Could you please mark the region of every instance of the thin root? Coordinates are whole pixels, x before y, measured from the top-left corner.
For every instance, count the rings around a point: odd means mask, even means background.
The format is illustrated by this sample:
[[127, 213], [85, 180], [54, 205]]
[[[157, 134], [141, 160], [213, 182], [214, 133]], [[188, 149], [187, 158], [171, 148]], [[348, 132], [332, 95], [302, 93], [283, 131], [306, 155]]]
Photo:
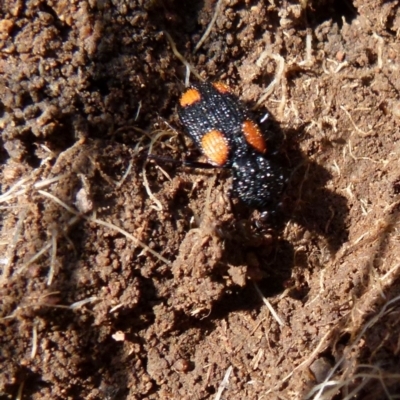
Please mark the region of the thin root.
[[370, 131], [366, 132], [362, 131], [355, 123], [350, 114], [346, 109], [344, 106], [340, 106], [340, 107], [346, 114], [350, 120], [354, 128], [360, 135], [364, 137], [368, 137], [373, 131], [372, 128]]
[[222, 0], [218, 0], [217, 4], [216, 4], [214, 13], [212, 18], [205, 32], [197, 44], [195, 48], [193, 53], [195, 53], [200, 49], [202, 45], [205, 41], [209, 35], [215, 23], [219, 13], [221, 4], [222, 4]]
[[[269, 57], [275, 60], [278, 66], [276, 73], [274, 78], [265, 90], [257, 102], [255, 108], [257, 108], [262, 105], [267, 98], [271, 95], [274, 90], [275, 86], [278, 85], [284, 75], [285, 67], [285, 61], [283, 57], [277, 54], [271, 54], [268, 47], [259, 57], [256, 63], [261, 68], [265, 59]], [[282, 102], [279, 107], [282, 108]]]
[[169, 42], [171, 47], [174, 54], [186, 67], [192, 73], [201, 81], [203, 81], [203, 79], [197, 72], [191, 64], [181, 55], [177, 49], [176, 45], [172, 38], [168, 32], [164, 31], [164, 33], [166, 36]]

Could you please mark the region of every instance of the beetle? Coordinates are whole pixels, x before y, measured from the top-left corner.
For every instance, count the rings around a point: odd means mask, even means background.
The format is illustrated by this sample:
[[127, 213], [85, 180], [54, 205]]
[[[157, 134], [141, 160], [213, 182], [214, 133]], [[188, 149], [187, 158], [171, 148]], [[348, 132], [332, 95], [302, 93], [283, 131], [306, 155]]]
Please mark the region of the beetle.
[[178, 114], [187, 134], [207, 158], [210, 165], [218, 168], [231, 168], [233, 176], [232, 194], [249, 207], [261, 210], [276, 204], [285, 186], [287, 180], [284, 168], [269, 155], [267, 149], [267, 143], [259, 127], [252, 117], [250, 113], [233, 93], [229, 87], [221, 82], [202, 82], [193, 84], [184, 91], [179, 100], [178, 109]]

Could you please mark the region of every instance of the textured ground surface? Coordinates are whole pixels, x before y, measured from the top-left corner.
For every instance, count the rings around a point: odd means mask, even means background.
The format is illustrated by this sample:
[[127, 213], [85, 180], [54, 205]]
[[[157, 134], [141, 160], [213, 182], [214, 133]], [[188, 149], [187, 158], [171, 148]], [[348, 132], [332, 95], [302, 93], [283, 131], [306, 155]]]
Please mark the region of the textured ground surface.
[[[316, 1], [291, 1], [216, 1], [2, 0], [0, 14], [1, 244], [0, 307], [0, 399], [260, 399], [345, 398], [382, 399], [400, 393], [399, 372], [400, 235], [399, 230], [400, 154], [400, 12], [397, 3], [380, 0]], [[269, 110], [272, 116], [263, 126], [273, 150], [279, 152], [290, 176], [279, 220], [269, 227], [261, 226], [258, 213], [229, 200], [227, 194], [231, 183], [229, 171], [195, 170], [170, 164], [147, 162], [137, 156], [152, 147], [153, 153], [178, 159], [190, 151], [193, 158], [199, 155], [184, 136], [176, 114], [176, 101], [184, 86], [185, 67], [175, 54], [165, 32], [169, 33], [177, 49], [204, 79], [227, 82], [249, 107], [257, 106], [257, 118]], [[215, 25], [199, 50], [194, 50], [217, 9]], [[322, 393], [316, 386], [325, 380], [337, 382]], [[255, 283], [279, 317], [273, 317], [256, 288]]]

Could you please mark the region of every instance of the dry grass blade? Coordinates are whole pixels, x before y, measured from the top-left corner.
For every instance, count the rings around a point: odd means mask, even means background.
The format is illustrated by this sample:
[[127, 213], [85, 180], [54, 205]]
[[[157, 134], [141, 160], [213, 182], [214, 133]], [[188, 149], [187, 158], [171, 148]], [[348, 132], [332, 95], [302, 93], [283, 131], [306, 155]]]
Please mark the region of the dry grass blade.
[[225, 374], [223, 379], [220, 384], [217, 392], [215, 398], [214, 396], [214, 400], [220, 400], [223, 392], [226, 389], [229, 382], [229, 378], [233, 368], [232, 366], [229, 366]]
[[281, 318], [279, 316], [270, 303], [264, 296], [258, 286], [254, 281], [253, 283], [255, 288], [258, 294], [261, 298], [271, 313], [271, 314], [280, 326], [285, 326], [285, 324]]
[[55, 272], [55, 268], [57, 252], [57, 233], [54, 229], [52, 232], [52, 236], [51, 241], [52, 247], [51, 256], [50, 267], [47, 284], [49, 286], [51, 285], [54, 277]]
[[100, 225], [107, 227], [120, 233], [129, 239], [134, 242], [139, 246], [146, 252], [150, 253], [151, 254], [161, 261], [170, 266], [171, 262], [152, 249], [144, 243], [129, 233], [115, 225], [99, 219], [90, 217], [85, 217], [86, 220], [92, 221], [97, 224]]
[[69, 306], [70, 309], [74, 310], [79, 308], [86, 304], [95, 302], [99, 300], [99, 298], [95, 296], [94, 296], [87, 298], [74, 303]]
[[31, 355], [31, 359], [34, 359], [37, 353], [38, 343], [38, 337], [37, 326], [38, 325], [34, 324], [32, 330], [32, 346]]
[[[29, 190], [31, 186], [30, 186], [24, 188], [16, 192], [18, 188], [31, 180], [29, 176], [28, 178], [23, 178], [7, 191], [7, 192], [0, 196], [0, 203], [6, 202], [12, 200], [25, 193]], [[57, 176], [52, 178], [37, 182], [34, 184], [32, 186], [35, 189], [40, 189], [58, 181], [64, 177], [62, 176]]]
[[[144, 243], [132, 235], [121, 228], [111, 223], [95, 218], [96, 217], [82, 215], [55, 196], [45, 191], [39, 190], [38, 192], [42, 195], [50, 199], [64, 208], [71, 213], [84, 219], [109, 228], [120, 233], [140, 247], [145, 251], [151, 254], [157, 258], [161, 261], [169, 265], [170, 261], [163, 257]], [[49, 244], [49, 248], [52, 246]]]

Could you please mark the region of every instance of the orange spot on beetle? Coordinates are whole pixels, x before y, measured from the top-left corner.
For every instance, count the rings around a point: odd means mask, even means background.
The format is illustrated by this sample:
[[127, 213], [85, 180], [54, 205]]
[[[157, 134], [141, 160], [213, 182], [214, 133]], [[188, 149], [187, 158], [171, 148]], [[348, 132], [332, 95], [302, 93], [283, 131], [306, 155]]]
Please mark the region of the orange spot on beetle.
[[201, 100], [201, 95], [199, 91], [197, 89], [193, 88], [189, 88], [188, 90], [183, 93], [181, 97], [179, 102], [180, 102], [181, 107], [186, 107], [191, 105]]
[[219, 93], [224, 94], [231, 93], [231, 91], [230, 87], [223, 83], [218, 81], [219, 82], [215, 82], [212, 84], [213, 86]]
[[224, 136], [223, 133], [217, 130], [211, 130], [202, 137], [201, 142], [202, 150], [203, 152], [209, 160], [211, 162], [218, 166], [223, 166], [227, 162], [229, 155], [229, 147], [227, 141]]
[[245, 120], [242, 125], [242, 131], [249, 145], [250, 145], [255, 149], [262, 153], [265, 153], [267, 149], [265, 140], [258, 126], [254, 122], [250, 120]]

